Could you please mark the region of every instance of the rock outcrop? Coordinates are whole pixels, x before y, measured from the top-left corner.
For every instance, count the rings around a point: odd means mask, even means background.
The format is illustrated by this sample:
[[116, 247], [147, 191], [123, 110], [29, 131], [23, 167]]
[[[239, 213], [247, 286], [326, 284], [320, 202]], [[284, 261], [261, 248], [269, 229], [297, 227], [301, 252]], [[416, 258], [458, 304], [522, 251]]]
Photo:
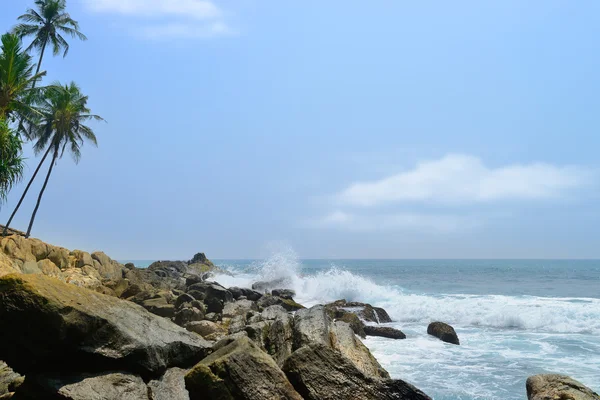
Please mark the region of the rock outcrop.
[[9, 275], [0, 278], [0, 317], [3, 327], [0, 331], [0, 359], [4, 359], [11, 367], [26, 374], [50, 371], [81, 372], [91, 367], [103, 370], [122, 370], [134, 372], [143, 376], [156, 376], [170, 367], [190, 365], [206, 356], [211, 345], [200, 337], [181, 328], [166, 319], [153, 315], [135, 304], [61, 282], [56, 279], [40, 275]]
[[148, 392], [151, 400], [189, 400], [189, 394], [185, 386], [185, 374], [189, 371], [178, 368], [172, 368], [165, 372], [165, 373], [160, 379], [152, 381], [148, 383]]
[[434, 322], [429, 324], [427, 331], [428, 334], [436, 337], [445, 342], [453, 344], [458, 345], [460, 344], [459, 339], [453, 327], [445, 323], [441, 322]]
[[14, 371], [4, 362], [0, 360], [0, 399], [3, 396], [13, 392], [22, 382], [24, 378], [19, 374]]
[[381, 379], [366, 376], [358, 368], [339, 352], [325, 345], [316, 343], [301, 348], [294, 352], [285, 362], [283, 369], [292, 385], [303, 398], [309, 400], [327, 400], [350, 399], [373, 400], [397, 399], [410, 400], [431, 400], [429, 397], [411, 385], [399, 380]]
[[190, 394], [190, 400], [216, 399], [247, 400], [269, 400], [273, 399], [302, 400], [301, 396], [297, 393], [273, 359], [247, 338], [240, 338], [210, 355], [194, 367], [185, 377], [186, 386]]
[[526, 386], [528, 400], [600, 400], [600, 395], [594, 392], [590, 389], [579, 382], [565, 375], [551, 374], [531, 376], [527, 379]]

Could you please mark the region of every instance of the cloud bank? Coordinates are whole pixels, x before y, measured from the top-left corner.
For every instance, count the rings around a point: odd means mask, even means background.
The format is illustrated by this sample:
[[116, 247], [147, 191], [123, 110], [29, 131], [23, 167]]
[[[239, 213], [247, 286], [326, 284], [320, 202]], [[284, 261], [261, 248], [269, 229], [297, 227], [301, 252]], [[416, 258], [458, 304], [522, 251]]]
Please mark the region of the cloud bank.
[[591, 182], [593, 175], [592, 171], [579, 166], [559, 166], [543, 163], [519, 164], [493, 168], [488, 167], [477, 157], [465, 155], [448, 155], [440, 159], [419, 163], [413, 169], [370, 182], [358, 182], [351, 185], [337, 195], [338, 200], [345, 204], [364, 207], [372, 207], [387, 204], [413, 202], [423, 202], [447, 204], [452, 203], [463, 203], [486, 202], [501, 200], [530, 200], [560, 197], [569, 191], [586, 185]]
[[512, 206], [527, 202], [538, 202], [566, 197], [595, 181], [597, 175], [595, 171], [581, 166], [561, 166], [543, 163], [514, 164], [497, 167], [486, 166], [480, 158], [468, 155], [450, 154], [438, 159], [419, 163], [411, 169], [372, 181], [356, 182], [335, 195], [329, 205], [335, 210], [309, 223], [313, 227], [342, 229], [348, 231], [383, 231], [398, 230], [437, 233], [450, 233], [468, 230], [482, 226], [486, 220], [498, 215], [498, 209], [476, 213], [477, 206], [485, 204], [502, 209], [502, 203], [512, 202]]
[[188, 38], [206, 38], [230, 35], [234, 33], [225, 20], [223, 11], [212, 1], [204, 0], [83, 0], [86, 6], [91, 12], [122, 15], [133, 17], [140, 20], [141, 24], [135, 30], [137, 34], [150, 39]]

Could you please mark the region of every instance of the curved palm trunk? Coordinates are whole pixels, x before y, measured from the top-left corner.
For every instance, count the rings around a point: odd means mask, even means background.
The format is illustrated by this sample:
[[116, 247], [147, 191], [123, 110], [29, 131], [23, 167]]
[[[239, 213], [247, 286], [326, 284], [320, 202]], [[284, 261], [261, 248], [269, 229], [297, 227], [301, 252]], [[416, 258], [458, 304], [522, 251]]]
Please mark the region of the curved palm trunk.
[[[43, 45], [36, 71], [36, 74], [34, 75], [38, 75], [40, 71], [42, 63], [43, 58], [44, 56], [45, 50], [47, 43], [47, 37], [44, 41], [44, 45]], [[37, 81], [37, 79], [34, 79], [32, 87], [32, 89], [35, 88]]]
[[45, 180], [39, 195], [28, 229], [25, 237], [28, 238], [30, 237], [31, 230], [38, 210], [45, 190], [47, 185], [54, 166], [56, 161], [58, 157], [58, 149], [55, 149], [51, 164], [49, 168], [48, 173]]
[[45, 153], [42, 159], [36, 169], [33, 175], [25, 189], [17, 205], [14, 210], [5, 226], [3, 231], [2, 236], [6, 236], [11, 223], [13, 219], [18, 211], [28, 192], [42, 165], [47, 157], [49, 153], [53, 146], [49, 146], [48, 150]]

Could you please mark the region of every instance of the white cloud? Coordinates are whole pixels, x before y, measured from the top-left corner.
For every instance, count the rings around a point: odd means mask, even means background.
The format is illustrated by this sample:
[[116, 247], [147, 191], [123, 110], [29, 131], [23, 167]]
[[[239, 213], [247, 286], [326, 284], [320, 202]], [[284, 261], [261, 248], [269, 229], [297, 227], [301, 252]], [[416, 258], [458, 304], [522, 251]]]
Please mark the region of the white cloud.
[[209, 38], [219, 36], [227, 36], [235, 33], [225, 22], [224, 13], [214, 2], [207, 0], [84, 0], [87, 7], [91, 12], [117, 14], [135, 17], [140, 20], [142, 24], [134, 28], [135, 32], [140, 36], [153, 39], [186, 38]]
[[345, 204], [368, 207], [380, 205], [407, 202], [423, 202], [447, 204], [485, 202], [497, 200], [505, 200], [544, 199], [562, 196], [570, 190], [584, 186], [592, 181], [595, 174], [591, 170], [576, 166], [558, 166], [542, 163], [536, 163], [521, 165], [511, 165], [495, 168], [486, 167], [479, 158], [466, 155], [448, 155], [440, 159], [419, 163], [411, 170], [399, 173], [376, 181], [354, 183], [337, 195], [338, 200]]
[[410, 231], [420, 231], [430, 233], [451, 233], [468, 229], [476, 228], [480, 223], [479, 219], [469, 216], [442, 214], [411, 213], [411, 212], [368, 215], [346, 213], [339, 210], [313, 221], [309, 224], [311, 227], [324, 228], [331, 228], [342, 229], [346, 231], [364, 232], [405, 230]]

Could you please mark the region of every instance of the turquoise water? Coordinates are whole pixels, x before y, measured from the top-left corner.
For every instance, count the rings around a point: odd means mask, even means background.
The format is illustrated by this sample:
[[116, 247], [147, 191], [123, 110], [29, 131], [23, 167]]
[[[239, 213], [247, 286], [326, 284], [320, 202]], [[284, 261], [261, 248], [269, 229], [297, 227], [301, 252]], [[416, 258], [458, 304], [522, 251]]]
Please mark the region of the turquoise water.
[[[392, 376], [411, 382], [437, 400], [475, 399], [508, 400], [525, 399], [525, 380], [529, 375], [553, 372], [571, 375], [596, 391], [600, 391], [600, 261], [596, 260], [301, 260], [290, 250], [261, 261], [245, 260], [217, 260], [216, 263], [234, 272], [234, 277], [220, 276], [216, 280], [227, 286], [247, 286], [257, 280], [286, 277], [297, 293], [297, 301], [309, 305], [340, 299], [368, 302], [386, 309], [394, 321], [389, 325], [403, 330], [409, 338], [397, 341], [380, 338], [366, 338], [365, 343]], [[446, 344], [425, 334], [427, 325], [433, 320], [441, 320], [454, 325], [461, 341], [461, 347]]]

